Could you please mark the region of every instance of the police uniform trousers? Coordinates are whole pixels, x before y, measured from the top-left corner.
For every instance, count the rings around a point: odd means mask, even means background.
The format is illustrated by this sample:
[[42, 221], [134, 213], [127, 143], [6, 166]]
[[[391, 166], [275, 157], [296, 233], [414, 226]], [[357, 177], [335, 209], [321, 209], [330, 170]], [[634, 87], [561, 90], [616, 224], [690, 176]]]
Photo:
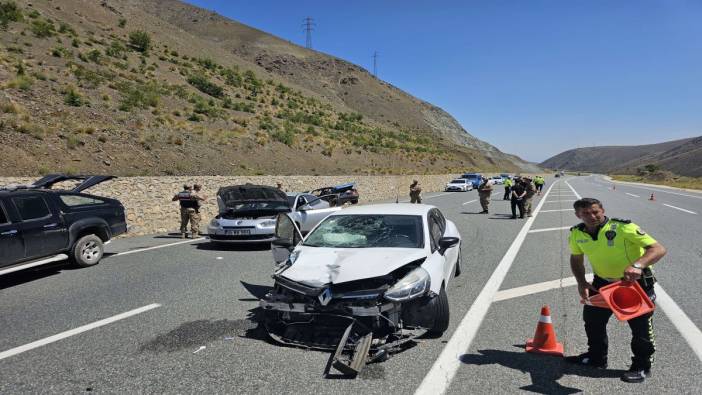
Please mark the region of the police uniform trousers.
[[180, 229], [181, 233], [187, 233], [187, 228], [189, 222], [193, 236], [199, 232], [200, 215], [195, 208], [190, 208], [180, 207], [181, 220]]
[[510, 202], [511, 206], [512, 217], [516, 217], [516, 210], [518, 207], [519, 211], [519, 216], [520, 218], [524, 218], [525, 211], [524, 200], [525, 199], [519, 199], [512, 197]]
[[[628, 320], [632, 335], [631, 348], [633, 355], [632, 362], [635, 367], [642, 369], [649, 369], [653, 362], [653, 355], [655, 351], [655, 336], [653, 331], [652, 320], [653, 312]], [[608, 339], [606, 328], [608, 321], [613, 313], [608, 309], [584, 305], [583, 316], [588, 342], [590, 358], [603, 361], [607, 361]], [[640, 279], [639, 283], [652, 301], [656, 300], [652, 281], [648, 285], [644, 279]], [[595, 275], [592, 285], [597, 289], [610, 283], [606, 280]]]
[[533, 195], [529, 196], [527, 194], [523, 200], [524, 210], [527, 215], [531, 215], [532, 211]]
[[488, 211], [489, 203], [490, 205], [491, 192], [483, 193], [479, 192], [479, 197], [481, 206], [483, 210], [487, 212]]
[[503, 198], [503, 200], [509, 200], [510, 198], [511, 187], [510, 186], [506, 186], [504, 187], [505, 191]]

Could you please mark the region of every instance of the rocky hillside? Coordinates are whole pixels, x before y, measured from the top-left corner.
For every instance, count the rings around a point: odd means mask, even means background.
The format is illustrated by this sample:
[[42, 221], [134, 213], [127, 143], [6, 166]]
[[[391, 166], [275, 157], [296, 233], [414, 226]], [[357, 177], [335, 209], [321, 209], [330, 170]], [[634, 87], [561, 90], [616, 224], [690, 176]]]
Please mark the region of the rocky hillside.
[[345, 174], [446, 173], [474, 169], [504, 171], [537, 171], [535, 167], [468, 134], [448, 113], [375, 78], [360, 67], [337, 58], [306, 49], [205, 10], [172, 0], [110, 0], [16, 1], [0, 0], [0, 154], [5, 159], [0, 174], [9, 175], [54, 172], [92, 172], [125, 175], [194, 174]]
[[553, 169], [562, 169], [588, 171], [600, 173], [619, 174], [634, 174], [659, 170], [669, 171], [679, 175], [695, 177], [702, 176], [702, 137], [691, 138], [678, 140], [657, 144], [633, 146], [613, 146], [591, 147], [568, 150], [542, 162], [541, 166]]

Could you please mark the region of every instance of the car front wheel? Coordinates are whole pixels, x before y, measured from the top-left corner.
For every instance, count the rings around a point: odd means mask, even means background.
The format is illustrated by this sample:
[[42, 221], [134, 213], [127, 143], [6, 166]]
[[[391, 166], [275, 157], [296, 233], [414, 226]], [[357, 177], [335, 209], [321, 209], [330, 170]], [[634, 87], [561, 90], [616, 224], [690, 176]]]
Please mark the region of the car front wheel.
[[79, 267], [85, 267], [92, 266], [98, 263], [103, 256], [104, 248], [102, 240], [96, 235], [91, 234], [82, 237], [75, 243], [71, 252], [71, 261]]
[[437, 336], [441, 335], [448, 329], [449, 321], [449, 307], [448, 298], [444, 286], [442, 286], [440, 292], [438, 296], [435, 304], [434, 319], [434, 323], [433, 327], [429, 329], [430, 334]]

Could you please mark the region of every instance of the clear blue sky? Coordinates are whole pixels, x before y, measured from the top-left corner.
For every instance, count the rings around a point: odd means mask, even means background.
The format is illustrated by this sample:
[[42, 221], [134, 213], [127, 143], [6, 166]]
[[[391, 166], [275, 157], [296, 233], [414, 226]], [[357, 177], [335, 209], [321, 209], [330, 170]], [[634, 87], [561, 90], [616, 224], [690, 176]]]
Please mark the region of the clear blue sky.
[[312, 38], [314, 49], [348, 60], [372, 71], [372, 52], [379, 51], [378, 76], [417, 97], [439, 106], [450, 113], [473, 135], [522, 158], [537, 162], [568, 149], [585, 146], [646, 144], [702, 135], [702, 0], [630, 0], [474, 1], [290, 0], [224, 1], [187, 0], [194, 4], [304, 46], [303, 18], [311, 16], [317, 24]]

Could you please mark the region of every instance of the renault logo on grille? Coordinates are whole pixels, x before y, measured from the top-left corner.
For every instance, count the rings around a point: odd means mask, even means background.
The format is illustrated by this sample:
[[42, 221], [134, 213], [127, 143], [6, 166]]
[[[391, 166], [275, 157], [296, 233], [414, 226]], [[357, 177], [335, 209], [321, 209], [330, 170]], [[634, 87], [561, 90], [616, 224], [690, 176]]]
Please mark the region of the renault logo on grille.
[[318, 297], [319, 300], [322, 305], [325, 306], [330, 302], [332, 298], [332, 294], [330, 289], [328, 286]]

